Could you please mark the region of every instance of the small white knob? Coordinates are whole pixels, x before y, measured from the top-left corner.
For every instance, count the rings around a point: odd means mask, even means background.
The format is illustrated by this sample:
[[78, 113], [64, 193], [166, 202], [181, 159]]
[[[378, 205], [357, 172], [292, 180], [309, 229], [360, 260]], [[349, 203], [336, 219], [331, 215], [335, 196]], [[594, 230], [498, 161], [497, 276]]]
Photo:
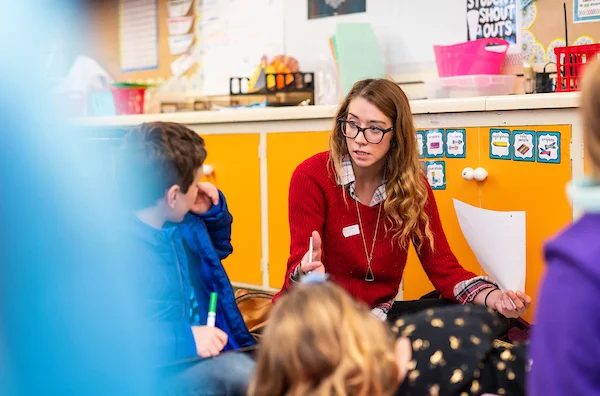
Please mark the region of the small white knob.
[[479, 167], [480, 168], [476, 168], [474, 172], [474, 176], [475, 180], [480, 181], [480, 182], [486, 180], [488, 176], [488, 172], [483, 168]]
[[473, 180], [474, 176], [474, 172], [473, 168], [468, 167], [463, 169], [462, 174], [463, 179], [469, 181]]
[[213, 174], [214, 170], [214, 169], [211, 165], [207, 164], [204, 164], [203, 167], [203, 174], [208, 176]]

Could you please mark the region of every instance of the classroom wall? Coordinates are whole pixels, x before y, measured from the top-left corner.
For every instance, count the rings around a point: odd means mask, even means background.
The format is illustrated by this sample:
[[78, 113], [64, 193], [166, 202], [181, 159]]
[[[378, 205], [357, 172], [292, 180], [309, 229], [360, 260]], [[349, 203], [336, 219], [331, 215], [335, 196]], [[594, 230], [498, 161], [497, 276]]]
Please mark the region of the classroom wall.
[[[283, 31], [285, 52], [297, 58], [303, 70], [314, 71], [322, 67], [324, 57], [329, 55], [327, 39], [333, 33], [337, 22], [370, 22], [379, 38], [386, 61], [387, 73], [399, 81], [420, 80], [436, 72], [432, 45], [437, 44], [449, 44], [466, 40], [466, 0], [435, 0], [423, 1], [401, 0], [367, 0], [367, 12], [342, 16], [306, 20], [308, 9], [307, 0], [285, 0]], [[128, 73], [122, 73], [119, 68], [118, 25], [118, 0], [106, 0], [88, 2], [86, 35], [89, 45], [84, 52], [97, 60], [118, 80], [170, 79], [171, 75], [170, 64], [176, 57], [169, 55], [167, 24], [167, 0], [158, 0], [159, 30], [159, 67], [155, 69]], [[545, 64], [548, 60], [546, 51], [553, 40], [564, 38], [563, 0], [535, 0], [535, 19], [532, 25], [527, 27], [524, 37], [539, 43], [543, 49], [545, 55], [540, 64]], [[571, 45], [582, 36], [589, 36], [595, 42], [600, 41], [600, 22], [573, 24], [573, 0], [567, 0], [569, 35]], [[511, 68], [508, 72], [520, 72]], [[210, 75], [205, 75], [204, 80], [209, 79]], [[252, 14], [247, 19], [252, 22]], [[193, 74], [195, 69], [186, 74]]]

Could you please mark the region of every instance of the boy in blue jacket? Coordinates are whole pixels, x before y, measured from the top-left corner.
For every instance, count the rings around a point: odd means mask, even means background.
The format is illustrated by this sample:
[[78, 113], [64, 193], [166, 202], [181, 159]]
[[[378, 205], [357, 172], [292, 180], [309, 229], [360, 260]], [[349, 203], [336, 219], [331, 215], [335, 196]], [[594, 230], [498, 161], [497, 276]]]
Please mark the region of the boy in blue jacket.
[[[245, 395], [254, 367], [254, 361], [245, 354], [235, 353], [221, 354], [222, 350], [254, 345], [255, 341], [249, 333], [237, 308], [231, 287], [220, 260], [231, 253], [230, 235], [232, 218], [228, 211], [224, 197], [210, 183], [202, 183], [202, 166], [206, 156], [203, 138], [183, 125], [174, 123], [154, 122], [135, 127], [126, 134], [118, 154], [116, 177], [119, 191], [126, 208], [134, 213], [126, 232], [138, 259], [134, 264], [139, 274], [140, 286], [146, 293], [144, 310], [153, 323], [148, 330], [152, 340], [150, 347], [159, 356], [156, 365], [162, 367], [164, 393], [236, 395]], [[208, 310], [208, 297], [211, 291], [218, 291], [217, 326], [205, 326]], [[198, 317], [193, 320], [191, 313], [194, 306]]]

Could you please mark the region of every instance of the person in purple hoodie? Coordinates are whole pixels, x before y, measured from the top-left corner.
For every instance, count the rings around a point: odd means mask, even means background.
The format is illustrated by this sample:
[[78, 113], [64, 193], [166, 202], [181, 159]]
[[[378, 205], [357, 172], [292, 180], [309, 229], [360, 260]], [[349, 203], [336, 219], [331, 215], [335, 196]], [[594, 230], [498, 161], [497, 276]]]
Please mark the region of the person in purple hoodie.
[[573, 205], [584, 212], [583, 217], [548, 243], [545, 249], [547, 272], [538, 297], [539, 304], [530, 345], [530, 357], [533, 362], [527, 385], [530, 396], [600, 395], [600, 365], [598, 360], [600, 355], [600, 61], [587, 67], [581, 100], [585, 144], [592, 170], [590, 178], [573, 181], [568, 187], [568, 193]]

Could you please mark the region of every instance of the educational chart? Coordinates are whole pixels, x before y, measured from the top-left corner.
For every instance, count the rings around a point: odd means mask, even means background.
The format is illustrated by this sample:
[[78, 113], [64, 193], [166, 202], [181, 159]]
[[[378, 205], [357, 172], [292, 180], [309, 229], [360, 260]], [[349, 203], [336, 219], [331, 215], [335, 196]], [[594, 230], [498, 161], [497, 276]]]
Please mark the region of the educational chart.
[[596, 0], [574, 0], [573, 3], [574, 7], [573, 14], [574, 23], [591, 22], [600, 21], [600, 1]]
[[417, 146], [419, 157], [420, 158], [424, 158], [425, 156], [425, 136], [424, 131], [418, 131], [416, 132]]
[[560, 136], [560, 132], [537, 132], [537, 162], [556, 163], [560, 163], [561, 159], [561, 151], [560, 144], [561, 146]]
[[498, 159], [511, 160], [511, 134], [510, 130], [504, 129], [490, 129], [490, 158], [494, 159]]
[[428, 158], [439, 158], [444, 156], [444, 129], [435, 129], [433, 130], [427, 130], [425, 133], [426, 143], [425, 152], [426, 150], [425, 156]]
[[433, 190], [446, 190], [446, 169], [444, 161], [427, 161], [426, 164], [426, 172], [428, 180], [430, 185]]
[[511, 131], [507, 129], [490, 129], [490, 134], [489, 157], [492, 159], [498, 159], [528, 162], [553, 163], [557, 164], [561, 162], [561, 136], [559, 132], [553, 132], [526, 130], [517, 130]]
[[445, 135], [446, 157], [451, 158], [465, 158], [466, 154], [466, 131], [463, 129], [447, 129]]
[[157, 0], [119, 0], [119, 33], [120, 67], [122, 72], [128, 72], [156, 68], [158, 65], [158, 21]]
[[533, 162], [535, 161], [536, 143], [536, 136], [534, 131], [523, 131], [515, 130], [513, 136], [513, 161], [524, 161]]

